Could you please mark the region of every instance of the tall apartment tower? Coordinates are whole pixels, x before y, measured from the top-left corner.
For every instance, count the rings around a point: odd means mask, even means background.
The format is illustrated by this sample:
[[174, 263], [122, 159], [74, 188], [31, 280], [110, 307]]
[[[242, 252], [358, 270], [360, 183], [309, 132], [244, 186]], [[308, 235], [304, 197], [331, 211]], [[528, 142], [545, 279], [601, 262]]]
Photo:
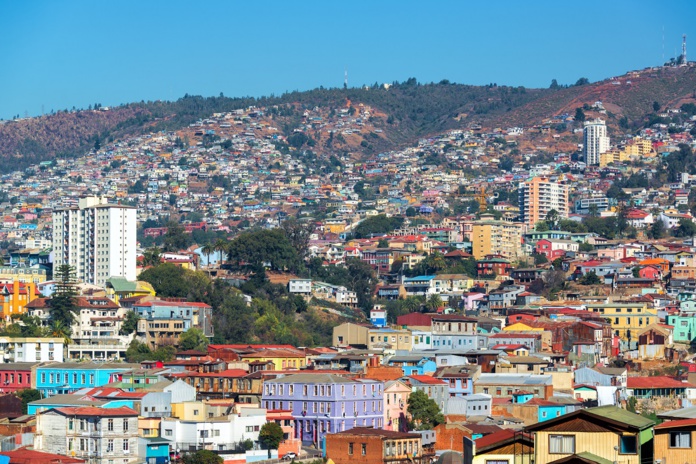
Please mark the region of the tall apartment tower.
[[584, 122], [583, 135], [583, 154], [586, 165], [600, 165], [600, 155], [610, 149], [610, 140], [607, 135], [607, 131], [605, 121], [600, 119], [597, 119]]
[[77, 280], [104, 287], [106, 280], [113, 276], [120, 276], [135, 281], [136, 255], [136, 208], [110, 204], [105, 197], [91, 197], [80, 199], [77, 207], [54, 210], [53, 215], [53, 234], [54, 268], [67, 263], [75, 268]]
[[546, 219], [548, 213], [552, 210], [556, 210], [561, 218], [567, 218], [569, 213], [569, 191], [568, 186], [554, 182], [550, 182], [548, 178], [544, 177], [535, 177], [527, 181], [520, 183], [518, 188], [520, 213], [521, 219], [527, 226], [534, 227], [537, 223]]

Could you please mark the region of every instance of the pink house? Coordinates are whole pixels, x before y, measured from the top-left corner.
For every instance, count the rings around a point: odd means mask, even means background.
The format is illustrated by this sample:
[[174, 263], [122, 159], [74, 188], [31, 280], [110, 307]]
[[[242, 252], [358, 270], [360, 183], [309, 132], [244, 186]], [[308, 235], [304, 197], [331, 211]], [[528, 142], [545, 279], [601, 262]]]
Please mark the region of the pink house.
[[409, 416], [407, 410], [407, 402], [411, 392], [411, 388], [404, 383], [398, 380], [385, 382], [384, 393], [384, 429], [395, 431], [408, 431], [408, 420]]
[[544, 255], [550, 262], [560, 257], [564, 257], [568, 251], [575, 252], [579, 251], [579, 244], [576, 242], [568, 240], [560, 240], [542, 239], [537, 242], [535, 250], [537, 254]]
[[661, 279], [661, 271], [659, 268], [652, 266], [645, 266], [639, 270], [639, 274], [640, 278], [644, 278], [653, 280], [657, 280]]

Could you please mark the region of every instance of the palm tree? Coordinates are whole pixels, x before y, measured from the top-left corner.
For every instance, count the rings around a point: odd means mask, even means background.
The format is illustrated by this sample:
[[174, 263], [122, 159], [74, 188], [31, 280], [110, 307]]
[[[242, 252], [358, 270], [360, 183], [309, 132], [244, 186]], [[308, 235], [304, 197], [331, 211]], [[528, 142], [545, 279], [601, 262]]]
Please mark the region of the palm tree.
[[72, 334], [72, 328], [67, 326], [60, 320], [53, 320], [52, 325], [48, 328], [48, 332], [51, 337], [63, 338], [66, 346], [72, 342], [71, 336]]
[[427, 308], [429, 312], [435, 312], [441, 305], [442, 307], [442, 300], [438, 294], [432, 294], [428, 299], [426, 303], [426, 308]]
[[161, 251], [158, 247], [154, 247], [148, 249], [143, 252], [143, 259], [142, 261], [143, 267], [150, 266], [154, 266], [158, 265], [161, 261]]
[[227, 243], [226, 241], [222, 239], [218, 239], [213, 246], [214, 251], [220, 252], [219, 253], [219, 267], [223, 266], [222, 265], [223, 259], [223, 253], [227, 253]]
[[210, 255], [214, 253], [215, 249], [214, 248], [210, 243], [208, 243], [201, 248], [201, 253], [206, 256], [207, 260], [206, 262], [206, 266], [208, 270], [209, 275], [210, 277]]

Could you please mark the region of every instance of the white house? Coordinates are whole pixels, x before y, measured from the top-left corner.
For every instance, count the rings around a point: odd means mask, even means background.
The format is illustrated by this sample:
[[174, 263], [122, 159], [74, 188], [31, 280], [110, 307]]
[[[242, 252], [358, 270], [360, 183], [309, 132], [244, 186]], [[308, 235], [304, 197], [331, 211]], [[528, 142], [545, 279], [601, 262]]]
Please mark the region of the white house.
[[289, 293], [298, 294], [302, 294], [307, 295], [311, 294], [312, 286], [312, 279], [291, 279], [288, 283], [288, 289]]
[[163, 418], [160, 424], [160, 436], [172, 442], [172, 448], [184, 450], [193, 449], [197, 447], [204, 446], [208, 449], [220, 451], [236, 449], [238, 444], [248, 439], [257, 442], [261, 427], [266, 423], [266, 409], [254, 408], [241, 408], [239, 414], [231, 414], [227, 416], [215, 418], [202, 418], [198, 420], [183, 420], [176, 418]]
[[80, 458], [91, 461], [103, 462], [107, 460], [114, 463], [125, 464], [143, 461], [145, 457], [138, 457], [138, 413], [129, 407], [109, 408], [88, 407], [65, 407], [52, 409], [39, 413], [36, 418], [36, 430], [33, 447], [37, 450]]
[[47, 338], [32, 337], [18, 338], [0, 337], [0, 354], [2, 358], [2, 362], [47, 362], [51, 361], [60, 362], [64, 362], [64, 338]]

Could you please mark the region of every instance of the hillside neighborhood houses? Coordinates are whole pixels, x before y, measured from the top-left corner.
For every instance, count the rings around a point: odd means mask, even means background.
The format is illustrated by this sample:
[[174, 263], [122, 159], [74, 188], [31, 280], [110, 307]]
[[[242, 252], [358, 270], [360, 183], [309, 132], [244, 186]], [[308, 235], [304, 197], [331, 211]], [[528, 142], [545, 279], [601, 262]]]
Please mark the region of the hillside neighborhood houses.
[[[665, 116], [630, 135], [609, 125], [602, 101], [593, 104], [584, 123], [569, 114], [555, 115], [528, 127], [470, 127], [446, 131], [398, 150], [361, 157], [348, 151], [322, 156], [315, 144], [333, 140], [377, 142], [384, 135], [374, 121], [379, 110], [361, 103], [334, 110], [296, 106], [301, 123], [289, 132], [273, 119], [284, 107], [250, 107], [212, 115], [177, 131], [161, 131], [110, 141], [82, 157], [61, 157], [1, 177], [0, 200], [3, 261], [0, 271], [3, 331], [0, 335], [0, 455], [15, 461], [166, 464], [208, 450], [228, 462], [327, 458], [335, 463], [458, 462], [493, 464], [692, 462], [696, 456], [696, 360], [696, 241], [694, 170], [669, 162], [695, 148], [696, 107], [668, 108]], [[243, 308], [259, 304], [257, 290], [264, 285], [294, 306], [280, 309], [269, 303], [260, 314], [271, 331], [280, 321], [311, 310], [313, 327], [328, 326], [325, 346], [294, 346], [279, 329], [275, 342], [236, 343], [230, 327], [244, 333], [250, 320], [232, 320], [215, 292], [228, 285]], [[233, 263], [225, 243], [248, 232], [274, 230], [295, 217], [306, 231], [301, 267], [277, 270], [268, 256], [255, 263]], [[161, 291], [177, 278], [145, 278], [162, 263], [211, 281], [187, 293]], [[544, 140], [574, 124], [578, 132], [567, 150], [550, 150]], [[72, 318], [61, 312], [67, 294]], [[268, 430], [277, 430], [277, 441], [269, 445]]]

